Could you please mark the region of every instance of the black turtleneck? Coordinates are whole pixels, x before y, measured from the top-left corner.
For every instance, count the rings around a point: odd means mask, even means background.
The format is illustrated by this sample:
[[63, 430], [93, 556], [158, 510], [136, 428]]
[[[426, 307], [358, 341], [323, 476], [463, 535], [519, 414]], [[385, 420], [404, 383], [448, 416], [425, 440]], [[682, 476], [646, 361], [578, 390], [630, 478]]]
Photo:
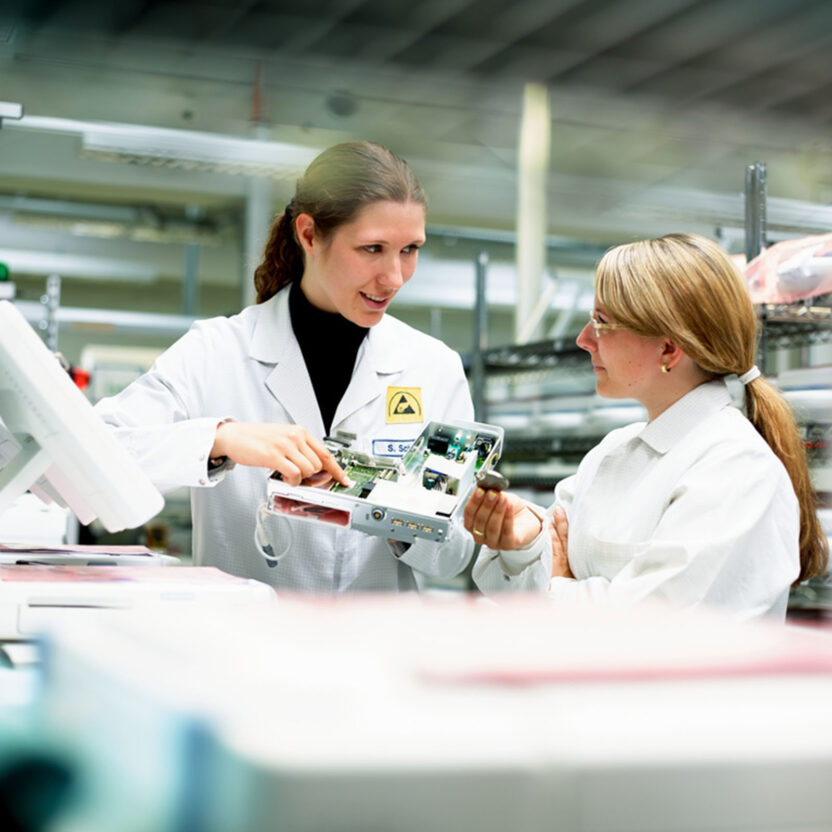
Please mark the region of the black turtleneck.
[[299, 284], [295, 282], [290, 287], [289, 305], [292, 328], [300, 346], [320, 410], [326, 433], [329, 434], [336, 409], [348, 386], [352, 375], [358, 350], [368, 330], [349, 321], [338, 313], [325, 312], [313, 306], [305, 296]]

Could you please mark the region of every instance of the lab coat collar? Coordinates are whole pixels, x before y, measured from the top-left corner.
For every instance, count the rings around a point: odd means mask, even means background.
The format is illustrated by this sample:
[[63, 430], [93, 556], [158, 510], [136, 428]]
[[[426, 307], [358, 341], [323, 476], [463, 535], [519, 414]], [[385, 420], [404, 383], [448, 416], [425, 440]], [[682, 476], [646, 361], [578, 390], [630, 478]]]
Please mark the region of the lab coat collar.
[[334, 428], [350, 416], [376, 399], [381, 397], [385, 389], [384, 376], [398, 372], [405, 367], [401, 332], [399, 323], [385, 315], [379, 323], [370, 329], [367, 336], [359, 348], [352, 379], [337, 407], [332, 424]]
[[288, 304], [289, 290], [287, 286], [271, 298], [254, 308], [256, 316], [248, 355], [256, 360], [266, 363], [277, 364], [293, 347], [300, 351], [292, 328]]
[[385, 314], [381, 321], [375, 326], [370, 329], [364, 346], [368, 361], [378, 374], [389, 374], [399, 372], [406, 366], [406, 357], [401, 323]]
[[[258, 307], [249, 352], [251, 357], [261, 362], [275, 365], [265, 381], [267, 387], [296, 423], [305, 425], [312, 433], [323, 436], [324, 428], [316, 398], [303, 357], [292, 327], [288, 301], [289, 292], [286, 288]], [[333, 429], [350, 415], [381, 395], [384, 389], [379, 376], [400, 372], [405, 365], [404, 341], [400, 323], [385, 316], [371, 329], [359, 349], [353, 376], [338, 406], [332, 422]]]
[[680, 399], [655, 419], [647, 424], [638, 437], [658, 453], [665, 454], [690, 431], [705, 419], [732, 403], [731, 397], [724, 379], [719, 379], [699, 385]]
[[283, 407], [295, 423], [303, 425], [314, 435], [323, 436], [325, 431], [318, 404], [299, 344], [292, 328], [288, 303], [289, 292], [287, 288], [255, 308], [256, 316], [249, 352], [252, 358], [263, 363], [275, 365], [265, 380], [265, 385], [274, 397]]

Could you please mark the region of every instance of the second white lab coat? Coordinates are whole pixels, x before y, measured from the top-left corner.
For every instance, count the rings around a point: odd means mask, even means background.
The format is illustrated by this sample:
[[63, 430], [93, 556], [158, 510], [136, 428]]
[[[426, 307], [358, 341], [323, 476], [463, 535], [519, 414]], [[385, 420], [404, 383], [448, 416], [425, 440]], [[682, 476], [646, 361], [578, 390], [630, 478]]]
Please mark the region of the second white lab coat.
[[[458, 524], [443, 545], [419, 541], [398, 559], [392, 555], [385, 540], [347, 529], [276, 518], [266, 521], [275, 551], [286, 553], [275, 567], [268, 566], [253, 544], [257, 508], [265, 496], [269, 469], [238, 466], [213, 482], [207, 473], [207, 462], [218, 422], [228, 417], [247, 422], [297, 423], [321, 439], [324, 427], [311, 381], [291, 325], [287, 288], [264, 303], [246, 308], [237, 316], [200, 321], [157, 360], [152, 369], [117, 396], [100, 401], [96, 408], [161, 491], [190, 485], [193, 526], [193, 554], [196, 565], [213, 565], [231, 573], [261, 580], [279, 587], [302, 591], [391, 590], [415, 588], [412, 568], [431, 575], [449, 577], [463, 570], [473, 550], [473, 540]], [[353, 375], [336, 411], [330, 431], [345, 430], [359, 437], [352, 447], [372, 453], [400, 455], [430, 420], [473, 419], [472, 400], [459, 356], [442, 343], [387, 315], [369, 331], [359, 350]], [[418, 388], [425, 418], [418, 422], [390, 423], [386, 410], [389, 387]]]
[[551, 577], [552, 549], [548, 527], [526, 549], [496, 552], [483, 546], [473, 572], [477, 585], [487, 593], [515, 590], [546, 591], [552, 600], [630, 603], [654, 599], [682, 606], [718, 606], [739, 617], [767, 616], [784, 619], [790, 586], [799, 574], [799, 505], [786, 469], [751, 423], [732, 404], [725, 382], [719, 379], [697, 387], [648, 424], [639, 423], [613, 431], [583, 459], [576, 474], [557, 483], [554, 505], [565, 509], [568, 520], [568, 559], [574, 578]]

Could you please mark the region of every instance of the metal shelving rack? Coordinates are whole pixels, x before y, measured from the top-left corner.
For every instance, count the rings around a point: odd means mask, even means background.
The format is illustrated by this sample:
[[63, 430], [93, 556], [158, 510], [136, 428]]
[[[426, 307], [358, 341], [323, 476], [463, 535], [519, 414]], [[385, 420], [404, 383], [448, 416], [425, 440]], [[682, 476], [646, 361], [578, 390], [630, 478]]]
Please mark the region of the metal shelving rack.
[[[761, 338], [758, 353], [758, 365], [762, 372], [766, 372], [767, 352], [772, 347], [783, 348], [807, 346], [832, 342], [832, 293], [806, 300], [787, 304], [761, 304], [760, 309]], [[767, 215], [766, 211], [767, 189], [766, 164], [758, 162], [747, 166], [745, 192], [745, 248], [746, 258], [749, 263], [767, 245], [766, 234]]]
[[[832, 293], [801, 301], [785, 304], [761, 304], [760, 309], [760, 343], [758, 349], [758, 366], [765, 373], [767, 354], [773, 348], [807, 347], [818, 344], [832, 343]], [[748, 262], [759, 254], [766, 241], [766, 171], [763, 162], [748, 166], [746, 173], [746, 255]], [[792, 588], [789, 603], [789, 617], [826, 617], [832, 604], [829, 575], [824, 578], [815, 578]], [[809, 421], [803, 425], [805, 445], [810, 466], [818, 465], [823, 469], [829, 465], [829, 442], [832, 437], [832, 413], [828, 422]], [[817, 486], [822, 493], [823, 486]]]
[[[541, 377], [552, 371], [575, 369], [588, 366], [588, 355], [570, 339], [549, 340], [526, 344], [487, 348], [485, 334], [485, 287], [487, 257], [477, 265], [477, 308], [473, 350], [470, 358], [472, 393], [478, 420], [487, 421], [489, 416], [485, 392], [487, 378], [497, 376], [515, 379]], [[758, 366], [765, 373], [767, 353], [772, 349], [808, 346], [832, 342], [832, 293], [806, 301], [790, 304], [762, 304], [759, 308], [761, 335], [758, 354]], [[527, 431], [507, 430], [503, 459], [509, 463], [520, 460], [533, 464], [557, 458], [577, 462], [603, 435], [569, 435], [559, 432], [533, 434]], [[747, 167], [745, 186], [745, 253], [749, 263], [766, 245], [766, 165], [758, 162]], [[525, 474], [512, 478], [514, 485], [541, 488], [554, 486], [558, 478]], [[807, 425], [807, 443], [827, 433], [823, 426]]]
[[490, 349], [483, 351], [483, 362], [487, 372], [513, 373], [539, 371], [586, 365], [588, 361], [587, 353], [576, 346], [573, 339], [556, 339], [517, 345], [513, 345]]
[[816, 297], [809, 301], [792, 304], [767, 304], [765, 311], [765, 325], [767, 345], [781, 348], [810, 346], [832, 342], [832, 293]]
[[[827, 294], [788, 304], [762, 304], [760, 308], [761, 338], [758, 353], [758, 366], [765, 373], [767, 353], [772, 348], [786, 349], [832, 343], [832, 292]], [[746, 174], [746, 255], [749, 261], [759, 253], [766, 240], [766, 183], [765, 166], [762, 162], [748, 166]], [[829, 422], [808, 422], [804, 425], [807, 453], [811, 464], [828, 464], [829, 441], [832, 436], [832, 413]]]
[[[487, 378], [499, 376], [513, 386], [545, 378], [554, 371], [589, 369], [589, 359], [587, 353], [576, 345], [573, 339], [551, 339], [518, 345], [512, 344], [488, 349], [486, 334], [486, 283], [488, 259], [483, 253], [477, 259], [477, 284], [473, 351], [464, 362], [469, 373], [477, 421], [489, 421], [489, 408], [485, 393]], [[601, 436], [579, 436], [546, 431], [532, 432], [507, 428], [504, 444], [503, 460], [504, 468], [510, 475], [513, 488], [551, 489], [562, 476], [543, 473], [519, 472], [512, 470], [513, 463], [545, 463], [556, 457], [564, 462], [563, 475], [567, 475], [589, 449], [596, 444]], [[588, 388], [572, 395], [592, 395], [594, 387]]]

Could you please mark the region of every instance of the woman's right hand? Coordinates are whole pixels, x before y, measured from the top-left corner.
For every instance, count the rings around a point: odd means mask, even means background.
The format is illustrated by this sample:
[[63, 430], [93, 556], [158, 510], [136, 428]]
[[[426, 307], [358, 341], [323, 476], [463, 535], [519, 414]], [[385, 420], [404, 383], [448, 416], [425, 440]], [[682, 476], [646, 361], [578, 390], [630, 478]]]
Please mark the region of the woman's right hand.
[[476, 543], [484, 544], [495, 550], [511, 550], [521, 548], [532, 542], [542, 530], [542, 522], [528, 507], [525, 502], [510, 493], [477, 487], [474, 491], [465, 506], [463, 519], [464, 527], [471, 533]]
[[226, 456], [241, 465], [264, 467], [278, 471], [287, 483], [294, 486], [320, 472], [325, 472], [340, 484], [347, 486], [353, 485], [324, 444], [299, 425], [226, 421], [218, 426], [210, 458]]

